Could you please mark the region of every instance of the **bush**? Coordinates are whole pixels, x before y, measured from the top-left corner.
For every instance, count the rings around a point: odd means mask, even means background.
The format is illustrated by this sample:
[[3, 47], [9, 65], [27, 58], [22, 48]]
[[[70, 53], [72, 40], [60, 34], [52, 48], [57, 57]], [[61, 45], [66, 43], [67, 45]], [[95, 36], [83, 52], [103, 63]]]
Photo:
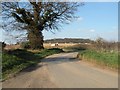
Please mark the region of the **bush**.
[[4, 50], [4, 49], [6, 45], [6, 43], [4, 42], [0, 42], [0, 51]]
[[31, 47], [29, 42], [22, 42], [21, 45], [22, 48], [25, 49], [30, 49]]
[[6, 43], [2, 42], [2, 48], [4, 49], [6, 45]]
[[107, 41], [102, 38], [98, 38], [97, 40], [96, 38], [96, 41], [92, 43], [92, 44], [91, 48], [98, 51], [108, 51], [109, 52], [118, 51], [118, 43], [114, 41], [109, 42], [111, 41]]

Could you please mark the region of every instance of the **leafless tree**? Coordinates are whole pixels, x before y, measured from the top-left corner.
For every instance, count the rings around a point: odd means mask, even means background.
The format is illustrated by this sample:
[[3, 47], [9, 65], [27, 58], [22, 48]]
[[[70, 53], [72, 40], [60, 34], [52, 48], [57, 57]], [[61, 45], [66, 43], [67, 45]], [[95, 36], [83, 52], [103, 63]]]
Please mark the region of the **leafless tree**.
[[3, 2], [2, 5], [2, 14], [4, 21], [6, 18], [6, 21], [3, 27], [6, 25], [8, 30], [9, 30], [11, 26], [12, 29], [21, 30], [27, 30], [28, 35], [27, 37], [29, 41], [32, 48], [33, 49], [40, 49], [44, 48], [43, 45], [43, 36], [42, 31], [45, 30], [58, 30], [61, 25], [66, 23], [69, 22], [75, 18], [76, 18], [75, 13], [76, 12], [78, 7], [84, 5], [84, 3], [70, 2], [37, 2], [32, 2], [29, 0], [29, 2]]

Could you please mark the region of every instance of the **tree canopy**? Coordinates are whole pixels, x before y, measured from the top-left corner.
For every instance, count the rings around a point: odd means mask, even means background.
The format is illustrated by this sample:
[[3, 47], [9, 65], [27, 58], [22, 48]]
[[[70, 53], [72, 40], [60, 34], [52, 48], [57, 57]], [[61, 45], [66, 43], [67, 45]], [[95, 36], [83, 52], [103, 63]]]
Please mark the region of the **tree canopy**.
[[[28, 33], [28, 39], [32, 46], [34, 43], [34, 47], [33, 45], [32, 48], [42, 48], [43, 46], [43, 38], [42, 31], [45, 30], [53, 30], [57, 29], [57, 31], [62, 24], [65, 24], [71, 21], [75, 18], [76, 18], [75, 13], [76, 12], [78, 7], [84, 5], [83, 3], [73, 2], [36, 2], [30, 2], [30, 0], [27, 2], [3, 2], [2, 5], [2, 9], [3, 19], [8, 19], [6, 23], [7, 29], [11, 27], [12, 29], [21, 30], [26, 29]], [[37, 43], [41, 44], [37, 46]], [[5, 28], [5, 23], [3, 27]]]

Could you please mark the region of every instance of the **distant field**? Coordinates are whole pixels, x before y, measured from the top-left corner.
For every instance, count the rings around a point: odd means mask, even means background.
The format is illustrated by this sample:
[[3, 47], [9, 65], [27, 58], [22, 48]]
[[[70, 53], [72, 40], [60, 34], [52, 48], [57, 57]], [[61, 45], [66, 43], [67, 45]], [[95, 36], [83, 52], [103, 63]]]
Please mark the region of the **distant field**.
[[47, 48], [54, 48], [52, 47], [63, 48], [70, 47], [78, 44], [76, 43], [59, 43], [58, 46], [50, 46], [53, 44], [48, 43], [44, 43], [44, 47]]
[[5, 49], [7, 50], [14, 49], [20, 49], [21, 48], [20, 45], [6, 45]]
[[[61, 48], [70, 47], [76, 45], [78, 44], [76, 43], [59, 43], [58, 46], [50, 46], [53, 45], [49, 43], [45, 43], [43, 44], [45, 48]], [[10, 49], [20, 49], [22, 47], [19, 45], [6, 45], [5, 49], [9, 50]], [[53, 44], [54, 44], [54, 43], [53, 42]]]

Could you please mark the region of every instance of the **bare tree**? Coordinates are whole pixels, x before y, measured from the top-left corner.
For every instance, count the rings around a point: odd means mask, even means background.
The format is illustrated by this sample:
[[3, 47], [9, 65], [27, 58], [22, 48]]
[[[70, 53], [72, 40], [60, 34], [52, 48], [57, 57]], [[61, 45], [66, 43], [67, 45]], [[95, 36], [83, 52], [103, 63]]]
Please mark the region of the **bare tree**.
[[[84, 3], [70, 2], [30, 2], [30, 1], [28, 2], [9, 2], [3, 2], [2, 5], [2, 9], [3, 19], [5, 19], [7, 18], [6, 26], [8, 27], [8, 26], [12, 28], [13, 29], [22, 30], [26, 29], [28, 34], [28, 36], [27, 37], [31, 45], [31, 48], [34, 49], [40, 49], [44, 48], [43, 45], [43, 36], [42, 31], [45, 30], [53, 30], [57, 29], [58, 30], [61, 25], [71, 21], [72, 20], [76, 17], [75, 14], [75, 13], [77, 10], [78, 6], [82, 6], [83, 4]], [[5, 26], [6, 25], [2, 26], [5, 27]], [[8, 22], [9, 20], [9, 24]]]

